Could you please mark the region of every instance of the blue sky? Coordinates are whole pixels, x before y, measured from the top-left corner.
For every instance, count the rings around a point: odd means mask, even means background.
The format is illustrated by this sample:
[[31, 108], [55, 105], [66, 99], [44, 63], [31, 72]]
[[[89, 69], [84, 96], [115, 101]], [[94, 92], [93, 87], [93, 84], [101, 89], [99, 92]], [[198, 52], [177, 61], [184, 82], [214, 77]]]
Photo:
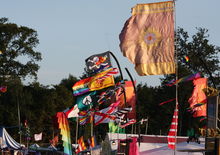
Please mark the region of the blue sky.
[[[0, 17], [5, 17], [9, 18], [9, 21], [17, 24], [35, 29], [38, 33], [38, 37], [40, 42], [36, 50], [42, 53], [43, 60], [39, 63], [40, 67], [38, 74], [38, 80], [41, 84], [48, 85], [58, 84], [63, 78], [67, 78], [69, 74], [78, 77], [83, 73], [85, 65], [85, 59], [91, 55], [104, 52], [109, 50], [113, 52], [120, 62], [122, 69], [128, 68], [135, 80], [139, 83], [147, 83], [147, 85], [155, 86], [160, 84], [159, 76], [147, 76], [141, 77], [137, 75], [134, 69], [134, 65], [129, 62], [128, 59], [123, 56], [119, 48], [119, 35], [125, 22], [131, 15], [131, 8], [139, 3], [144, 3], [159, 2], [155, 0], [67, 0], [63, 1], [59, 0], [39, 0], [35, 1], [27, 0], [22, 0], [16, 1], [9, 0], [5, 1], [2, 1], [0, 7]], [[191, 34], [196, 32], [196, 27], [201, 27], [209, 29], [210, 38], [209, 39], [211, 43], [220, 46], [220, 29], [219, 12], [220, 0], [176, 0], [176, 25], [182, 27]], [[128, 77], [125, 71], [123, 71], [124, 77]]]

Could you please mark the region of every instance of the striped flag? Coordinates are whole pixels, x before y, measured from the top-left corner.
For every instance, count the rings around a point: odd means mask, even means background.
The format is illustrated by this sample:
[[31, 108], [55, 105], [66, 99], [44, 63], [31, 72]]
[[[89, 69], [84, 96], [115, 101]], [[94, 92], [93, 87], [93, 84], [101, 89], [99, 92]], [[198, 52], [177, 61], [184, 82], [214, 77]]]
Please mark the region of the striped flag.
[[87, 149], [85, 144], [84, 141], [83, 136], [81, 136], [80, 139], [77, 140], [78, 144], [78, 148], [76, 149], [76, 153], [78, 153]]
[[86, 111], [80, 111], [79, 114], [79, 119], [80, 125], [85, 125], [85, 124], [93, 122], [94, 116], [94, 109], [90, 109]]
[[117, 111], [112, 114], [113, 115], [117, 117], [124, 117], [122, 116], [126, 114], [131, 111], [132, 111], [132, 107], [126, 107], [128, 108], [124, 108]]
[[96, 80], [101, 80], [116, 74], [118, 74], [118, 69], [116, 68], [111, 68], [107, 70], [105, 71], [107, 71], [105, 75], [101, 77], [96, 78]]
[[176, 138], [178, 127], [178, 103], [176, 106], [176, 110], [175, 108], [174, 113], [172, 121], [168, 135], [168, 147], [171, 149], [175, 149], [176, 147]]
[[108, 107], [97, 112], [95, 112], [95, 118], [94, 116], [95, 124], [96, 125], [97, 125], [101, 123], [109, 123], [111, 119], [112, 120], [116, 118], [115, 116], [110, 116], [110, 114], [114, 113], [120, 102], [118, 101], [114, 103], [113, 103]]
[[119, 126], [119, 127], [124, 128], [127, 126], [131, 125], [132, 124], [136, 123], [136, 120], [134, 119], [129, 120], [127, 123], [120, 125]]

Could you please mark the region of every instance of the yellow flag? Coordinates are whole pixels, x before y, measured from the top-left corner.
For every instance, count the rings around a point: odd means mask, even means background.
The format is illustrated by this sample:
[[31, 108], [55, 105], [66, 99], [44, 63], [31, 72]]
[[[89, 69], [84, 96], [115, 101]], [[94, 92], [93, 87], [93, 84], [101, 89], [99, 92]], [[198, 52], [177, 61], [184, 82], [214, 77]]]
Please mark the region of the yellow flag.
[[120, 47], [123, 54], [126, 57], [133, 63], [138, 74], [142, 76], [145, 75], [150, 75], [171, 74], [175, 73], [174, 48], [174, 18], [173, 14], [174, 6], [173, 1], [167, 1], [169, 2], [164, 2], [145, 4], [137, 4], [132, 10], [132, 15], [126, 22], [123, 29], [120, 34]]
[[88, 86], [90, 90], [91, 91], [98, 90], [108, 87], [113, 86], [115, 85], [114, 78], [112, 74], [110, 74], [108, 73], [114, 69], [111, 68], [107, 70], [97, 74], [98, 75], [93, 76], [91, 80], [91, 81]]

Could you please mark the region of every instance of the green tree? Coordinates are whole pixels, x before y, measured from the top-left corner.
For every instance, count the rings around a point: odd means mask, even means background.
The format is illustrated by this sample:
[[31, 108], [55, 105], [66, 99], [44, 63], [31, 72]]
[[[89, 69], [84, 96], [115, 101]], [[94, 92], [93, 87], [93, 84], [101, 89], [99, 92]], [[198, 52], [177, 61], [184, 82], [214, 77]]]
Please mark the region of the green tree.
[[2, 54], [0, 56], [0, 77], [2, 82], [3, 82], [10, 77], [12, 78], [17, 77], [24, 79], [25, 79], [26, 76], [34, 77], [36, 80], [37, 76], [37, 72], [39, 68], [39, 66], [36, 62], [41, 60], [41, 53], [36, 51], [35, 52], [35, 48], [39, 43], [39, 41], [37, 37], [37, 32], [34, 30], [30, 28], [23, 26], [18, 26], [18, 25], [14, 23], [10, 23], [7, 18], [0, 18], [0, 50]]
[[[220, 71], [219, 60], [218, 55], [220, 51], [220, 48], [210, 43], [208, 39], [209, 35], [208, 34], [208, 30], [203, 28], [198, 28], [196, 33], [190, 37], [188, 33], [181, 28], [178, 28], [176, 32], [176, 50], [178, 58], [178, 79], [196, 72], [200, 72], [202, 76], [207, 77], [210, 86], [215, 87], [220, 81], [219, 75]], [[184, 136], [189, 125], [192, 121], [197, 119], [192, 118], [192, 115], [186, 110], [189, 106], [188, 100], [192, 93], [193, 87], [192, 81], [187, 82], [179, 83], [178, 88], [179, 116], [179, 134]], [[167, 96], [173, 96], [175, 93], [175, 86], [171, 87], [164, 85], [173, 79], [175, 79], [175, 75], [166, 75], [161, 80], [163, 92], [167, 92]], [[190, 57], [188, 62], [185, 60], [185, 56]], [[171, 122], [172, 117], [167, 121]], [[168, 105], [164, 105], [163, 107], [168, 107]], [[170, 115], [172, 116], [173, 110]], [[171, 102], [167, 104], [172, 104]], [[172, 109], [174, 109], [174, 105], [173, 107]]]
[[[209, 77], [211, 82], [210, 84], [214, 86], [216, 84], [220, 82], [219, 77], [218, 78], [220, 71], [220, 63], [218, 55], [220, 53], [220, 49], [219, 47], [214, 45], [209, 42], [208, 37], [209, 37], [208, 30], [203, 28], [197, 28], [197, 32], [190, 38], [187, 32], [185, 31], [181, 28], [180, 27], [177, 31], [177, 44], [178, 62], [180, 70], [179, 73], [180, 77], [186, 73], [190, 73], [201, 72], [203, 76]], [[188, 56], [189, 58], [189, 62], [184, 61], [184, 56]]]

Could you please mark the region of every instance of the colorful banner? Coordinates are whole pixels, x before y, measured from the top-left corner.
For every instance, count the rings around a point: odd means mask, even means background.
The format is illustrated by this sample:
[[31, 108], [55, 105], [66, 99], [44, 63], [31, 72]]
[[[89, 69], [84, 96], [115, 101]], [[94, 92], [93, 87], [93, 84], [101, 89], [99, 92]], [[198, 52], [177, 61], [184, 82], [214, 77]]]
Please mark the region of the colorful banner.
[[[206, 88], [207, 88], [207, 78], [199, 78], [194, 80], [193, 79], [194, 89], [192, 95], [189, 99], [188, 101], [190, 104], [190, 108], [192, 109], [193, 113], [193, 117], [198, 117], [205, 116], [207, 115], [206, 111], [207, 107], [207, 98], [203, 90]], [[199, 107], [198, 105], [199, 103]]]
[[76, 101], [77, 106], [80, 111], [84, 110], [88, 110], [88, 109], [92, 108], [93, 104], [95, 103], [96, 99], [95, 100], [96, 96], [95, 98], [96, 91], [89, 93], [79, 96], [77, 96]]
[[98, 97], [98, 99], [97, 103], [100, 104], [101, 104], [115, 100], [116, 95], [120, 96], [123, 92], [122, 91], [119, 95], [117, 92], [119, 89], [122, 90], [119, 88], [123, 87], [120, 83], [119, 85], [115, 84], [117, 85], [113, 88], [108, 89], [100, 94]]
[[80, 139], [77, 140], [78, 144], [78, 148], [76, 149], [76, 153], [78, 153], [87, 149], [84, 141], [83, 136], [81, 136]]
[[86, 70], [90, 75], [93, 74], [95, 74], [111, 67], [112, 66], [111, 63], [110, 58], [110, 54], [108, 51], [100, 54], [96, 54], [91, 56], [85, 60], [87, 69]]
[[70, 135], [70, 130], [67, 118], [64, 112], [58, 112], [56, 116], [58, 119], [59, 129], [60, 127], [62, 138], [64, 150], [64, 155], [72, 155], [72, 147]]
[[83, 79], [75, 83], [72, 87], [73, 92], [74, 96], [80, 95], [85, 93], [88, 92], [89, 92], [89, 90], [88, 85], [91, 80], [91, 77], [85, 79]]
[[126, 22], [119, 36], [120, 40], [120, 47], [123, 54], [126, 57], [134, 64], [137, 72], [140, 76], [148, 75], [171, 74], [175, 73], [174, 50], [174, 18], [173, 14], [174, 10], [174, 4], [172, 0], [167, 2], [163, 2], [146, 4], [138, 4], [132, 8], [132, 15]]
[[[113, 73], [112, 72], [114, 69], [115, 68], [111, 68], [107, 70], [97, 74], [98, 75], [93, 76], [90, 83], [89, 82], [89, 87], [90, 91], [99, 90], [107, 87], [114, 86], [115, 84], [113, 75], [116, 74], [117, 74], [117, 72], [113, 72]], [[110, 74], [108, 73], [111, 72], [112, 74]], [[103, 78], [104, 77], [106, 78]]]
[[95, 113], [94, 117], [95, 125], [97, 125], [101, 123], [109, 123], [111, 121], [116, 119], [118, 117], [109, 115], [113, 113], [117, 110], [116, 109], [120, 103], [120, 101], [116, 101], [118, 102], [113, 103], [108, 107], [103, 109], [96, 112]]
[[90, 91], [99, 90], [107, 87], [114, 86], [115, 84], [113, 75], [117, 74], [119, 72], [114, 69], [116, 68], [111, 68], [107, 70], [97, 74], [95, 76], [84, 79], [79, 81], [74, 84], [72, 88], [74, 96], [82, 95], [83, 94]]

